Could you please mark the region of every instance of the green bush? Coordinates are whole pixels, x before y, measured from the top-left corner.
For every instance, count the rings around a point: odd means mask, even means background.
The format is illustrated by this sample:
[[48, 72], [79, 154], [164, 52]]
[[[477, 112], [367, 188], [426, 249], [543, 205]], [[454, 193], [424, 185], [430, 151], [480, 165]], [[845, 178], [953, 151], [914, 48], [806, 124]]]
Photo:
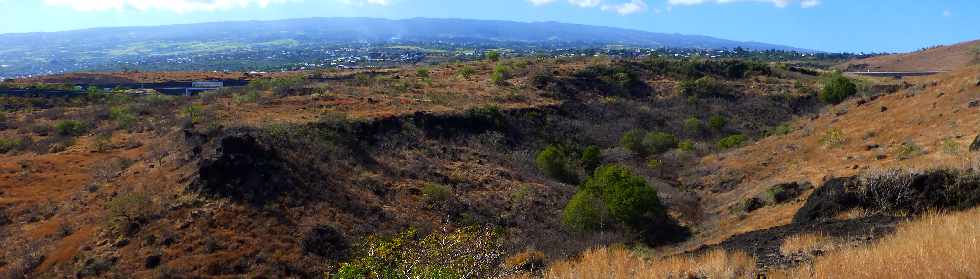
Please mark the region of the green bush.
[[506, 84], [506, 82], [510, 77], [510, 73], [511, 69], [507, 66], [502, 64], [497, 64], [494, 68], [491, 74], [491, 80], [494, 84], [501, 85]]
[[114, 198], [106, 204], [107, 216], [107, 222], [110, 229], [115, 233], [123, 235], [129, 235], [135, 233], [141, 225], [146, 223], [153, 214], [153, 204], [148, 194], [135, 192], [120, 195]]
[[718, 142], [718, 147], [723, 150], [738, 147], [744, 144], [748, 139], [745, 135], [737, 134], [726, 137], [722, 139]]
[[567, 204], [563, 211], [562, 219], [563, 223], [574, 230], [583, 231], [601, 230], [607, 223], [609, 218], [607, 210], [602, 200], [591, 193], [586, 191], [578, 191]]
[[838, 104], [857, 93], [857, 85], [839, 73], [834, 73], [824, 81], [823, 88], [819, 95], [819, 98], [826, 103], [834, 104]]
[[137, 118], [134, 113], [132, 113], [128, 107], [124, 106], [117, 106], [111, 108], [109, 117], [121, 128], [129, 128], [133, 126], [137, 120]]
[[416, 69], [416, 75], [420, 78], [429, 78], [430, 76], [430, 72], [429, 68], [424, 67], [420, 67]]
[[683, 124], [684, 129], [689, 133], [694, 134], [700, 134], [703, 132], [704, 128], [704, 123], [699, 119], [695, 117], [691, 117], [687, 119], [686, 119]]
[[679, 149], [686, 152], [690, 152], [695, 150], [695, 143], [691, 140], [687, 139], [689, 140], [684, 140], [679, 143], [678, 146]]
[[260, 99], [261, 95], [259, 91], [253, 90], [246, 90], [248, 91], [233, 95], [232, 100], [236, 103], [240, 104], [249, 103], [255, 103]]
[[600, 167], [581, 187], [579, 195], [591, 195], [600, 199], [608, 211], [609, 216], [613, 219], [635, 229], [641, 230], [653, 223], [660, 223], [658, 219], [664, 217], [665, 209], [661, 203], [655, 190], [647, 184], [646, 180], [642, 177], [634, 175], [625, 167], [613, 165]]
[[452, 192], [450, 188], [441, 184], [429, 183], [424, 186], [421, 190], [424, 200], [427, 204], [432, 205], [439, 205], [443, 204], [449, 200], [452, 196]]
[[83, 135], [88, 131], [88, 127], [83, 123], [79, 121], [75, 120], [64, 120], [55, 124], [54, 128], [56, 132], [60, 135], [65, 136], [79, 136]]
[[919, 156], [925, 154], [925, 150], [918, 145], [912, 142], [906, 142], [899, 146], [896, 152], [896, 157], [900, 160], [905, 160], [914, 158]]
[[602, 159], [601, 156], [601, 150], [596, 146], [590, 146], [582, 152], [580, 160], [582, 166], [586, 173], [593, 173], [601, 164]]
[[476, 70], [472, 67], [465, 65], [460, 69], [458, 74], [462, 77], [467, 79], [476, 74]]
[[770, 134], [773, 135], [786, 135], [793, 132], [793, 127], [788, 124], [782, 124], [780, 125], [775, 127], [771, 129]]
[[713, 130], [716, 131], [720, 131], [727, 126], [728, 122], [724, 117], [719, 115], [715, 115], [715, 116], [710, 117], [708, 121], [708, 127]]
[[578, 179], [572, 169], [569, 158], [566, 152], [560, 148], [554, 145], [551, 145], [539, 152], [536, 158], [536, 165], [545, 175], [562, 182], [570, 184], [576, 184]]
[[414, 229], [389, 237], [371, 236], [355, 247], [355, 258], [342, 264], [333, 278], [340, 279], [357, 279], [368, 278], [377, 279], [400, 278], [454, 278], [494, 278], [499, 271], [499, 267], [503, 260], [503, 238], [501, 232], [492, 228], [467, 227], [449, 232], [436, 232], [423, 236]]
[[645, 135], [643, 140], [643, 144], [648, 151], [657, 154], [663, 153], [677, 147], [678, 143], [678, 139], [674, 135], [662, 132], [652, 132]]
[[501, 56], [499, 52], [494, 51], [490, 51], [485, 53], [485, 57], [492, 62], [496, 63], [497, 62], [500, 60]]
[[693, 81], [687, 80], [680, 82], [677, 87], [678, 93], [684, 96], [690, 96], [702, 98], [719, 97], [723, 97], [728, 96], [728, 88], [721, 82], [709, 76], [705, 76]]
[[626, 149], [634, 153], [642, 156], [646, 154], [647, 151], [643, 143], [643, 136], [646, 132], [642, 130], [631, 130], [626, 133], [621, 137], [620, 141], [620, 145]]
[[8, 153], [9, 152], [21, 150], [26, 148], [30, 143], [29, 138], [25, 137], [23, 138], [0, 138], [0, 154]]

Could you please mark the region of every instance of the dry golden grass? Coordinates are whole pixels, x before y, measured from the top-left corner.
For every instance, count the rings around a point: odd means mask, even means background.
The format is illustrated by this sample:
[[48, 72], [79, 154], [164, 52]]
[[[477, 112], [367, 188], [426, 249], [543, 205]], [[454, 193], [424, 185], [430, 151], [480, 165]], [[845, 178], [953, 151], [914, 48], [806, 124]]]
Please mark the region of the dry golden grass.
[[817, 250], [825, 249], [832, 244], [832, 239], [820, 233], [806, 233], [785, 238], [780, 248], [780, 250], [783, 255], [790, 255], [798, 253], [806, 253]]
[[695, 257], [681, 256], [649, 261], [623, 248], [616, 247], [595, 249], [585, 253], [577, 260], [554, 263], [551, 267], [544, 272], [544, 278], [565, 278], [588, 279], [594, 278], [613, 279], [642, 278], [740, 278], [753, 277], [755, 272], [755, 259], [748, 255], [740, 252], [735, 253], [718, 250], [709, 252], [701, 256]]
[[974, 278], [980, 271], [980, 212], [979, 208], [970, 211], [948, 214], [934, 214], [899, 227], [895, 235], [886, 238], [876, 244], [866, 247], [838, 251], [817, 259], [813, 266], [785, 272], [784, 276], [791, 278]]
[[[975, 278], [980, 269], [980, 207], [969, 211], [946, 214], [933, 214], [900, 226], [895, 234], [869, 246], [835, 251], [816, 259], [812, 265], [805, 265], [796, 269], [771, 271], [766, 278]], [[649, 261], [623, 248], [601, 248], [590, 250], [577, 259], [552, 264], [544, 274], [544, 278], [607, 278], [611, 279], [628, 278], [751, 278], [755, 276], [755, 258], [741, 252], [713, 251], [698, 257], [681, 256]], [[784, 253], [809, 250], [831, 244], [830, 238], [819, 234], [804, 234], [787, 238], [780, 250]]]

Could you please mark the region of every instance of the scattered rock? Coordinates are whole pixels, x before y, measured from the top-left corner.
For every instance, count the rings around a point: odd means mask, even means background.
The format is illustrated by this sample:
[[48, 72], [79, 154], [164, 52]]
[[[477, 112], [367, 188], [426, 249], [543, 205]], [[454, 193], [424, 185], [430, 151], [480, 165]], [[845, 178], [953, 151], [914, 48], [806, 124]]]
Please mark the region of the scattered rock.
[[887, 159], [887, 155], [883, 154], [879, 154], [877, 155], [876, 155], [875, 159], [879, 161]]
[[129, 239], [127, 238], [122, 238], [113, 243], [113, 247], [118, 248], [124, 247], [129, 244]]
[[883, 106], [881, 106], [880, 110], [881, 112], [885, 112], [889, 109], [887, 107]]
[[980, 151], [980, 135], [978, 135], [973, 142], [970, 147], [970, 150], [971, 152], [975, 152]]
[[980, 107], [980, 100], [974, 100], [970, 102], [969, 101], [968, 108], [973, 108]]
[[876, 149], [880, 147], [880, 144], [870, 143], [865, 145], [865, 150], [868, 151]]

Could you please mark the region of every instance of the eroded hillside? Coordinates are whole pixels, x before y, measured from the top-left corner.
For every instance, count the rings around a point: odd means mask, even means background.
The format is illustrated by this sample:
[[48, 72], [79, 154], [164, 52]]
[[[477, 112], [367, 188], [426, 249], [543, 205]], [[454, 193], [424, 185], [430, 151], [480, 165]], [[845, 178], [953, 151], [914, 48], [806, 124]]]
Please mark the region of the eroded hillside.
[[[572, 180], [584, 179], [588, 173], [577, 158], [587, 146], [599, 146], [603, 163], [623, 164], [655, 186], [672, 216], [688, 227], [700, 218], [699, 197], [676, 184], [676, 172], [649, 168], [648, 160], [618, 146], [622, 135], [631, 130], [662, 131], [690, 141], [691, 149], [673, 154], [666, 166], [679, 168], [695, 164], [701, 155], [717, 151], [714, 141], [731, 135], [762, 136], [767, 128], [818, 109], [819, 104], [811, 93], [815, 77], [740, 61], [603, 61], [508, 60], [497, 63], [473, 63], [342, 74], [306, 73], [254, 81], [247, 88], [226, 90], [191, 98], [94, 92], [78, 98], [6, 98], [3, 135], [5, 151], [2, 180], [5, 246], [13, 247], [3, 257], [5, 274], [73, 274], [80, 277], [128, 274], [138, 277], [167, 276], [285, 276], [314, 277], [334, 271], [368, 235], [393, 235], [411, 228], [430, 233], [472, 226], [489, 226], [503, 231], [502, 251], [510, 254], [533, 248], [556, 260], [596, 245], [640, 241], [625, 228], [615, 227], [604, 233], [577, 233], [561, 223], [561, 211], [578, 187], [543, 175], [535, 158], [545, 146], [559, 146], [566, 154]], [[724, 119], [724, 124], [708, 127], [711, 118]]]

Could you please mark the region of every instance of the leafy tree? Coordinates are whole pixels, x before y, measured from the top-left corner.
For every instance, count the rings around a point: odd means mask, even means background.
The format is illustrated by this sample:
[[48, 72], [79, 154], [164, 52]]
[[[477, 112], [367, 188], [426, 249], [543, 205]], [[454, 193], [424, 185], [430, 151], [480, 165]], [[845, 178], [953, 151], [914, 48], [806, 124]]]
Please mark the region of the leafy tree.
[[857, 93], [857, 87], [851, 80], [839, 73], [834, 73], [824, 81], [824, 86], [819, 96], [822, 101], [832, 104], [838, 104]]

